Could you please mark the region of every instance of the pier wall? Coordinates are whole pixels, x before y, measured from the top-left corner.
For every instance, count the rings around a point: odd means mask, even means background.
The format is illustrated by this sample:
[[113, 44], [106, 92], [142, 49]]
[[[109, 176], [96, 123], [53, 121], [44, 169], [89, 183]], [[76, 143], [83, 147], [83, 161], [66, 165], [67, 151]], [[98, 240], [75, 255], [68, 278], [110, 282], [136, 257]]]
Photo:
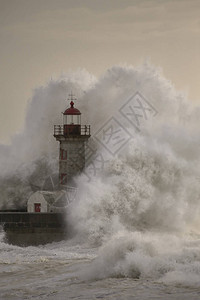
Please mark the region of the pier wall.
[[59, 241], [65, 239], [67, 235], [66, 213], [38, 213], [16, 212], [0, 212], [0, 225], [2, 225], [5, 232], [5, 242], [16, 245], [22, 246], [37, 245], [49, 243], [55, 241]]

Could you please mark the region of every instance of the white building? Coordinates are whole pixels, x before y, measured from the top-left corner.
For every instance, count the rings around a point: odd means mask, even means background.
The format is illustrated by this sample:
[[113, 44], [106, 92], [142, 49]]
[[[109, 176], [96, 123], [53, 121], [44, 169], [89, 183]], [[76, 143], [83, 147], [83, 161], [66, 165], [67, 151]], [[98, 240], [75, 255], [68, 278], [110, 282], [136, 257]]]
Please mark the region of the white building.
[[68, 188], [68, 190], [67, 191], [63, 190], [59, 191], [38, 191], [32, 194], [28, 200], [27, 205], [27, 211], [31, 213], [36, 212], [49, 212], [47, 213], [56, 212], [63, 212], [67, 205], [74, 200], [76, 191], [76, 189], [72, 188]]

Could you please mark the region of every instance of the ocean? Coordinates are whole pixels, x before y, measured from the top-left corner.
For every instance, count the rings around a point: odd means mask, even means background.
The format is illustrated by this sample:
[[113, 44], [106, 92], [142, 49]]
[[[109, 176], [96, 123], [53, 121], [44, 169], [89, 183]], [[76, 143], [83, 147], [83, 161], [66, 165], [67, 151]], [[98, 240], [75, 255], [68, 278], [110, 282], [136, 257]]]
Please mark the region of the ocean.
[[[157, 266], [152, 267], [152, 263], [143, 262], [146, 269], [150, 268], [148, 276], [134, 276], [134, 269], [132, 270], [133, 274], [128, 276], [113, 273], [101, 279], [87, 278], [89, 270], [97, 258], [99, 249], [90, 247], [86, 244], [75, 244], [71, 241], [64, 241], [43, 246], [33, 247], [32, 246], [23, 248], [6, 244], [2, 241], [3, 233], [1, 233], [0, 252], [0, 299], [53, 299], [57, 300], [68, 299], [83, 299], [87, 300], [94, 299], [145, 299], [199, 299], [200, 295], [199, 280], [199, 265], [197, 255], [200, 241], [191, 241], [186, 248], [181, 251], [188, 252], [185, 257], [179, 258], [180, 262], [175, 262], [175, 256], [167, 259], [165, 263], [159, 258], [152, 257], [152, 260], [157, 260]], [[101, 266], [94, 268], [97, 275], [102, 272]], [[114, 252], [109, 255], [116, 256]], [[155, 277], [155, 272], [160, 275]], [[84, 272], [86, 272], [86, 278], [84, 278]]]

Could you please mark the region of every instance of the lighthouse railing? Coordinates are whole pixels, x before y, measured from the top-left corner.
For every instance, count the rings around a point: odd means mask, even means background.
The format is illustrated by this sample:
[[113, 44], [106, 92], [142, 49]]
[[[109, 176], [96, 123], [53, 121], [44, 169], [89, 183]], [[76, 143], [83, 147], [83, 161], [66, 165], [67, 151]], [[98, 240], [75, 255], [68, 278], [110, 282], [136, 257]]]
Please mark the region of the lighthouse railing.
[[63, 125], [54, 125], [54, 136], [61, 135], [65, 134], [64, 133], [64, 129]]
[[[61, 136], [64, 135], [62, 136], [66, 135], [64, 133], [64, 126], [62, 125], [54, 125], [54, 136]], [[86, 136], [90, 135], [90, 125], [81, 125], [80, 128], [81, 128], [80, 135], [86, 135]]]
[[90, 135], [90, 125], [81, 125], [81, 135]]

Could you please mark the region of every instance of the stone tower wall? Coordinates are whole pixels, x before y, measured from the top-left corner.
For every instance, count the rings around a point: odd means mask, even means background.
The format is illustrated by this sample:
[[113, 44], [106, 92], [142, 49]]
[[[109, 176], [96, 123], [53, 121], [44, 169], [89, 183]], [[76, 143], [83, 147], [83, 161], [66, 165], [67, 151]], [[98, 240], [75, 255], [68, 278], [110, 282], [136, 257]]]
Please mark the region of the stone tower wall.
[[82, 172], [85, 166], [85, 144], [88, 139], [88, 137], [82, 138], [84, 137], [78, 138], [79, 137], [75, 138], [67, 138], [60, 141], [60, 150], [59, 169], [60, 183], [63, 184], [70, 184], [71, 179]]

